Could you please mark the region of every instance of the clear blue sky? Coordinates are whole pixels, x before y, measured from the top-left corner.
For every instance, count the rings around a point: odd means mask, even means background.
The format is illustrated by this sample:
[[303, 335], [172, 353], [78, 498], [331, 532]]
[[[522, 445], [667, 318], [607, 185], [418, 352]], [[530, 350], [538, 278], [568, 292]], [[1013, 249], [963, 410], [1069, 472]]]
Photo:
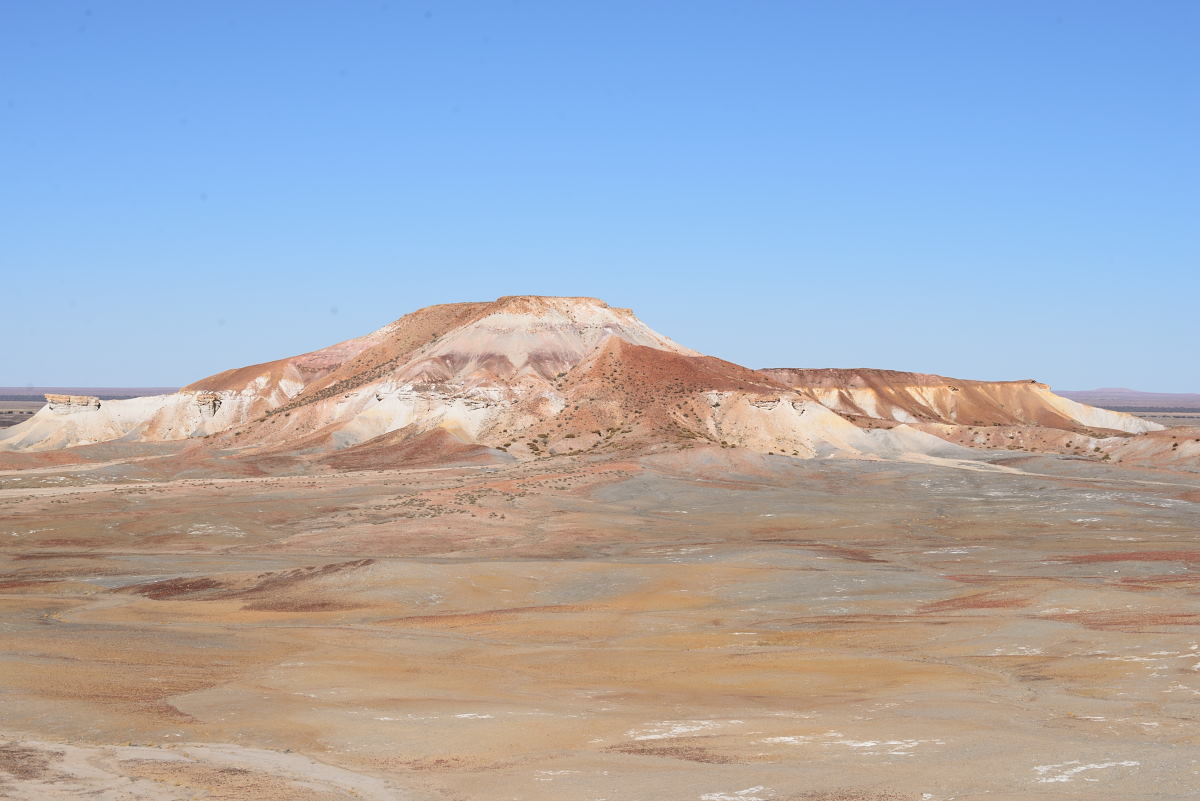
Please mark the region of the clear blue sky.
[[0, 385], [173, 385], [229, 367], [302, 352], [369, 331], [421, 305], [523, 293], [593, 295], [636, 310], [649, 324], [691, 347], [752, 366], [876, 366], [986, 379], [1038, 378], [1063, 389], [1115, 386], [1200, 392], [1200, 2], [938, 2], [815, 0], [458, 2], [0, 1]]

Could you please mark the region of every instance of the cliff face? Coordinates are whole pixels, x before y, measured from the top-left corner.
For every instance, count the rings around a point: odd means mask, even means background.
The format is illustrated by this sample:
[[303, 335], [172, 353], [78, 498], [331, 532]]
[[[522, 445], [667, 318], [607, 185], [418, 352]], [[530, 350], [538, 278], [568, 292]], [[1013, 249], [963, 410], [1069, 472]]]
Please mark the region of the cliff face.
[[47, 402], [49, 409], [57, 414], [69, 414], [96, 410], [100, 408], [101, 402], [99, 398], [94, 396], [68, 395], [48, 393], [44, 395]]
[[200, 411], [202, 416], [210, 418], [215, 417], [222, 404], [222, 399], [220, 393], [210, 392], [197, 392], [195, 395], [195, 402]]

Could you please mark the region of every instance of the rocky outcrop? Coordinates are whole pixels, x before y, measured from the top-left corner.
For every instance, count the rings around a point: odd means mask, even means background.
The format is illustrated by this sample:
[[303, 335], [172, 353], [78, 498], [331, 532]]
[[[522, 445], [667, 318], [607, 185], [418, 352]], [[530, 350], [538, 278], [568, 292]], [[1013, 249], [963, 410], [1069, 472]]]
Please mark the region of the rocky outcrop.
[[44, 395], [51, 411], [60, 414], [65, 414], [89, 411], [99, 409], [101, 405], [100, 399], [95, 396], [71, 395], [48, 393]]
[[222, 401], [221, 397], [218, 393], [212, 392], [198, 392], [195, 396], [195, 401], [203, 417], [214, 417], [221, 407]]

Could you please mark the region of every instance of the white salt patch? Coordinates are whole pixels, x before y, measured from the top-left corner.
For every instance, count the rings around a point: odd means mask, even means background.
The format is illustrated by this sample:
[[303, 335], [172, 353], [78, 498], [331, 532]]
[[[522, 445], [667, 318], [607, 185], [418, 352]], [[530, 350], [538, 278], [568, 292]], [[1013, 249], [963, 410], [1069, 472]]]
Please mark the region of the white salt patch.
[[[1039, 783], [1063, 783], [1070, 782], [1081, 773], [1088, 771], [1104, 769], [1115, 767], [1134, 767], [1139, 766], [1141, 762], [1130, 760], [1085, 764], [1077, 760], [1073, 760], [1064, 763], [1036, 766], [1032, 769], [1041, 776], [1034, 780]], [[1084, 781], [1096, 781], [1098, 780], [1086, 777]]]
[[708, 793], [700, 796], [701, 801], [764, 801], [766, 800], [762, 797], [755, 794], [767, 789], [762, 785], [728, 793]]
[[690, 720], [686, 721], [661, 721], [653, 724], [651, 728], [640, 730], [629, 730], [625, 735], [636, 740], [652, 740], [686, 736], [697, 732], [714, 730], [726, 725], [739, 725], [744, 722], [740, 720], [719, 721], [715, 720]]
[[857, 749], [872, 749], [862, 752], [868, 755], [893, 755], [906, 756], [911, 755], [911, 750], [923, 744], [929, 743], [939, 745], [944, 745], [945, 741], [941, 739], [912, 739], [877, 741], [868, 740], [858, 741], [844, 739], [827, 742], [827, 745], [840, 745]]
[[826, 746], [840, 745], [870, 756], [909, 756], [914, 748], [925, 744], [944, 745], [945, 741], [939, 738], [929, 739], [856, 740], [847, 738], [842, 732], [828, 731], [821, 735], [772, 736], [758, 740], [757, 744], [803, 745], [817, 743]]
[[553, 781], [554, 777], [579, 773], [579, 771], [571, 770], [542, 770], [536, 772], [537, 774], [534, 778], [535, 781]]

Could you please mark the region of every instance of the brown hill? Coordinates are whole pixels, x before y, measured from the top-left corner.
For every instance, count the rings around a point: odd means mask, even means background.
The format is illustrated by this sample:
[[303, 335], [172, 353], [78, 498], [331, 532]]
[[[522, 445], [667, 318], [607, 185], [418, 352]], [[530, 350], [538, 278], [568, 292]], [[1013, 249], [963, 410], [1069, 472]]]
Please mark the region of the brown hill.
[[[1074, 452], [1084, 443], [1091, 454], [1104, 438], [1152, 430], [1155, 424], [1065, 399], [1034, 381], [982, 382], [884, 370], [754, 370], [691, 351], [647, 327], [631, 311], [591, 298], [512, 296], [490, 302], [449, 304], [417, 310], [367, 335], [298, 356], [229, 370], [193, 383], [176, 393], [80, 406], [52, 404], [0, 436], [0, 450], [44, 450], [112, 440], [153, 442], [193, 438], [266, 461], [323, 464], [338, 469], [483, 458], [499, 450], [524, 460], [556, 455], [697, 447], [732, 447], [797, 456], [837, 455], [876, 458], [917, 454], [951, 456], [967, 453], [960, 446], [1028, 448]], [[1006, 434], [980, 435], [984, 426]]]
[[1140, 433], [1158, 428], [1133, 416], [1090, 407], [1057, 395], [1046, 385], [1032, 380], [992, 382], [949, 378], [936, 375], [863, 368], [859, 369], [767, 369], [760, 372], [814, 398], [831, 409], [850, 416], [912, 423], [978, 426], [1037, 426], [1098, 436], [1114, 433]]

